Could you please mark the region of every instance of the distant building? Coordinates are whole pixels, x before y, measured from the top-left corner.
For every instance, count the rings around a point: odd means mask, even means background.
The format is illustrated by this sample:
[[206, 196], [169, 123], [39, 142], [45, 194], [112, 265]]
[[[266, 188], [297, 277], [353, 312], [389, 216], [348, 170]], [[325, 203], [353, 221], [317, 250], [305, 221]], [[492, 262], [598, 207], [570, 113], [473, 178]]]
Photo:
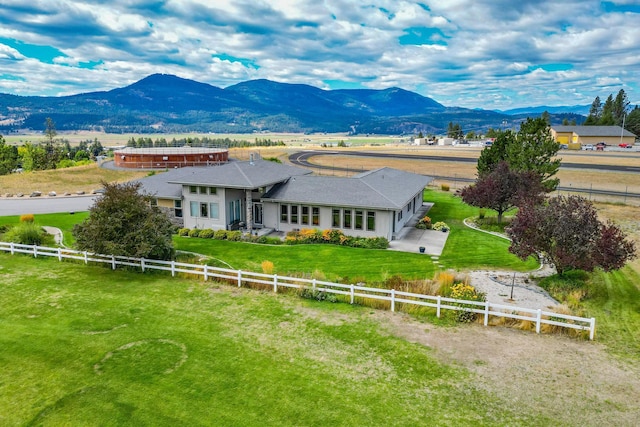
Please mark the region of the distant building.
[[134, 148], [128, 147], [114, 151], [114, 159], [115, 165], [119, 167], [132, 168], [158, 169], [159, 168], [180, 168], [188, 166], [205, 166], [221, 164], [228, 162], [228, 148], [222, 148], [188, 147], [141, 148]]
[[636, 137], [637, 136], [619, 126], [551, 126], [551, 134], [556, 141], [560, 144], [565, 144], [571, 147], [572, 143], [578, 150], [580, 146], [590, 144], [595, 146], [598, 142], [603, 142], [609, 145], [617, 145], [621, 143], [634, 144]]

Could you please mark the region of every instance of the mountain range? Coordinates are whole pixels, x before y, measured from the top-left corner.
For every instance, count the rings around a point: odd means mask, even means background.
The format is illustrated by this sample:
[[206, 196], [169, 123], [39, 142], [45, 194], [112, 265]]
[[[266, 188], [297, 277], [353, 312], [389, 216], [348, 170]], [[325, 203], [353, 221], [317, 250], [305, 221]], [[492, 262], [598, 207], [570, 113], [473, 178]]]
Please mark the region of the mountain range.
[[[513, 127], [529, 115], [538, 116], [542, 111], [528, 109], [505, 112], [444, 106], [430, 98], [397, 87], [381, 90], [360, 89], [324, 90], [309, 85], [280, 83], [267, 80], [253, 80], [222, 88], [171, 75], [154, 74], [128, 86], [111, 90], [56, 97], [20, 96], [0, 93], [0, 132], [5, 133], [26, 130], [43, 130], [46, 117], [52, 118], [58, 130], [99, 130], [112, 133], [134, 132], [139, 133], [197, 132], [244, 133], [265, 131], [278, 132], [339, 132], [383, 134], [445, 133], [449, 123], [459, 123], [464, 132], [480, 132], [489, 128]], [[585, 118], [570, 109], [551, 114], [552, 122], [560, 122], [565, 118], [582, 122]]]

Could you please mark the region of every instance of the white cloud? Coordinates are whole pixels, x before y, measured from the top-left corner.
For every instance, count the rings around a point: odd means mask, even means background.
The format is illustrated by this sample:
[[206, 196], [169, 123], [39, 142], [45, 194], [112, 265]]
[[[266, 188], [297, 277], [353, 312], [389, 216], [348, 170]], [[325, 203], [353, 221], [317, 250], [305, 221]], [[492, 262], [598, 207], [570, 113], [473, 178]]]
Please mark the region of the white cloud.
[[[444, 105], [505, 109], [526, 105], [589, 103], [597, 94], [603, 97], [624, 87], [633, 103], [640, 100], [637, 76], [640, 72], [638, 13], [605, 12], [599, 1], [507, 0], [435, 0], [427, 3], [416, 0], [196, 0], [139, 1], [121, 0], [34, 0], [30, 1], [6, 0], [0, 4], [0, 36], [23, 44], [10, 46], [0, 40], [0, 74], [15, 76], [17, 80], [0, 80], [0, 92], [27, 94], [73, 93], [108, 89], [128, 84], [156, 72], [171, 73], [223, 87], [256, 77], [326, 87], [325, 81], [340, 80], [356, 82], [371, 88], [398, 86], [411, 90], [419, 88]], [[416, 46], [399, 44], [407, 28], [432, 28], [435, 43]], [[57, 50], [68, 57], [37, 61], [37, 48], [25, 56], [24, 44]], [[82, 68], [80, 64], [101, 62], [94, 69]], [[616, 5], [635, 5], [635, 2], [616, 1]]]

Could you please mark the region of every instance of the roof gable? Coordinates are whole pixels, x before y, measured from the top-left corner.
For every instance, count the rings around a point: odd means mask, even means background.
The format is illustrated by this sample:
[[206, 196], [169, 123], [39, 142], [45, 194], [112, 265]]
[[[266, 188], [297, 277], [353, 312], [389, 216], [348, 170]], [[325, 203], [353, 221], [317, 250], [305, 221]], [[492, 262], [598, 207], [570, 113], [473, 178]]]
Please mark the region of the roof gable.
[[253, 189], [273, 185], [286, 180], [292, 176], [311, 174], [310, 170], [288, 165], [262, 160], [252, 161], [234, 161], [223, 165], [207, 167], [197, 167], [183, 168], [184, 173], [171, 179], [170, 183], [185, 185], [200, 185], [230, 188]]
[[383, 168], [359, 174], [349, 178], [321, 176], [305, 176], [293, 177], [289, 180], [275, 187], [263, 196], [264, 200], [334, 206], [350, 206], [367, 208], [390, 209], [394, 210], [403, 208], [414, 196], [428, 185], [432, 178], [390, 168]]

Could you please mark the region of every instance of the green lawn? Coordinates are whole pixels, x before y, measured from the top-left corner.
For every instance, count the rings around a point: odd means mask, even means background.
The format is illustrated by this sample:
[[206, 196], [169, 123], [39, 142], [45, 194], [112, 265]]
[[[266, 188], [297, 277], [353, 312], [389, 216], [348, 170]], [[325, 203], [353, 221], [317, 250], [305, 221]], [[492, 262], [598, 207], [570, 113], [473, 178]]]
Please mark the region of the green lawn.
[[144, 274], [38, 258], [0, 253], [2, 279], [0, 313], [0, 426], [37, 425], [233, 425], [240, 426], [331, 425], [552, 425], [542, 409], [533, 415], [475, 386], [469, 373], [460, 367], [443, 365], [433, 358], [430, 349], [392, 336], [370, 314], [371, 310], [346, 304], [316, 303], [292, 296], [258, 292], [150, 273]]
[[[56, 227], [62, 230], [64, 238], [64, 244], [72, 247], [75, 241], [71, 232], [74, 225], [82, 221], [88, 217], [88, 212], [79, 212], [72, 214], [66, 213], [44, 214], [35, 214], [35, 223], [41, 226], [49, 226]], [[20, 215], [8, 216], [0, 217], [0, 225], [10, 224], [14, 225], [19, 223]]]

